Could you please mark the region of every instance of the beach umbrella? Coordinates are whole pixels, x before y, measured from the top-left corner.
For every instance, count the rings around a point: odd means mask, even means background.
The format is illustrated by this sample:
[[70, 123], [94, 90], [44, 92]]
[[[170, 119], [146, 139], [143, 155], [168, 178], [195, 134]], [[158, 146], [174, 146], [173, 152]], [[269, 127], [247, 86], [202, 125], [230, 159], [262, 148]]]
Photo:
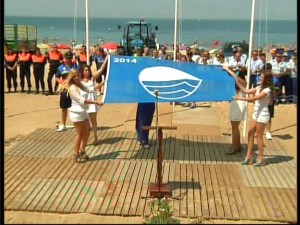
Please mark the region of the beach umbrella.
[[116, 50], [118, 48], [118, 44], [111, 42], [105, 44], [101, 47], [108, 50]]
[[50, 49], [49, 45], [44, 43], [41, 43], [36, 46], [39, 48], [40, 48], [42, 54], [46, 54], [45, 53], [50, 51]]
[[67, 44], [61, 43], [62, 44], [58, 44], [57, 47], [59, 49], [71, 49]]

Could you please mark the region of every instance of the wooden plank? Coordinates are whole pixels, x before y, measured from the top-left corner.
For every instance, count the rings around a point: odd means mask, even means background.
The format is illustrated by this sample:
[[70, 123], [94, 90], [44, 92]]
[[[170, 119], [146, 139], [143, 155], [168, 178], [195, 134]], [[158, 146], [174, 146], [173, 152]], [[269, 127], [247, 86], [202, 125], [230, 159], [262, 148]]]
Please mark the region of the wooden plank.
[[226, 188], [228, 200], [229, 204], [231, 209], [232, 217], [234, 220], [241, 219], [240, 214], [240, 210], [234, 195], [233, 187], [229, 185], [230, 186], [225, 186]]
[[136, 179], [134, 195], [133, 195], [128, 214], [133, 216], [136, 215], [137, 210], [139, 203], [142, 199], [141, 198], [143, 182], [145, 175], [146, 168], [147, 164], [147, 162], [140, 162], [140, 166], [138, 162], [139, 173], [137, 179]]
[[219, 185], [212, 185], [214, 196], [215, 205], [217, 216], [215, 216], [219, 219], [223, 219], [225, 218], [225, 214], [222, 201], [220, 187]]
[[193, 157], [191, 162], [194, 163], [199, 163], [200, 161], [200, 151], [198, 147], [198, 143], [196, 142], [198, 142], [197, 137], [196, 135], [190, 135], [189, 138], [190, 136], [190, 140], [192, 144], [191, 147], [193, 149], [194, 159]]
[[[255, 212], [255, 215], [258, 219], [270, 221], [271, 219], [271, 218], [268, 212], [267, 207], [264, 203], [263, 199], [262, 198], [262, 194], [259, 189], [258, 187], [252, 187], [249, 189], [253, 192], [252, 193], [253, 198], [250, 199], [250, 201], [254, 201], [253, 208]], [[248, 197], [249, 199], [249, 196]]]
[[26, 183], [25, 181], [28, 180], [32, 179], [32, 178], [34, 175], [36, 173], [45, 166], [49, 158], [39, 158], [37, 165], [38, 166], [33, 166], [26, 171], [26, 174], [21, 173], [24, 176], [20, 177], [16, 177], [16, 179], [13, 183], [13, 186], [9, 186], [14, 188], [13, 189], [11, 188], [5, 191], [8, 193], [5, 197], [6, 205], [7, 205], [14, 199], [16, 202], [16, 195], [25, 187]]
[[[128, 169], [130, 165], [130, 161], [126, 161], [120, 165], [122, 165], [122, 168], [118, 177], [116, 184], [114, 195], [112, 197], [112, 201], [115, 203], [116, 203], [122, 190], [124, 182], [125, 177], [127, 173]], [[116, 204], [113, 205], [109, 208], [113, 210], [114, 210], [116, 205]], [[96, 210], [95, 211], [96, 213]]]
[[137, 161], [133, 172], [131, 175], [131, 178], [129, 184], [129, 188], [126, 195], [126, 200], [125, 198], [121, 213], [123, 215], [128, 215], [130, 210], [133, 199], [134, 193], [135, 195], [137, 179], [138, 178], [141, 166], [141, 161]]
[[119, 180], [125, 165], [125, 163], [124, 161], [120, 161], [120, 165], [115, 174], [114, 177], [111, 178], [112, 185], [111, 186], [112, 190], [110, 190], [111, 192], [109, 200], [106, 195], [106, 202], [102, 204], [106, 206], [102, 206], [101, 210], [104, 211], [102, 210], [106, 209], [105, 214], [112, 215], [113, 215], [113, 211], [115, 207], [116, 202], [118, 198], [122, 187], [122, 183]]
[[[42, 204], [41, 199], [36, 196], [43, 194], [42, 193], [46, 194], [44, 193], [46, 192], [42, 190], [49, 190], [54, 179], [48, 180], [50, 179], [45, 178], [40, 180], [42, 181], [43, 180], [44, 181], [44, 185], [48, 185], [46, 189], [43, 185], [39, 185], [39, 189], [37, 186], [32, 185], [30, 189], [21, 197], [17, 205], [16, 204], [16, 208], [18, 208], [21, 210], [27, 210], [32, 211], [34, 210], [37, 203], [41, 202], [40, 204]], [[66, 160], [62, 159], [58, 159], [60, 160], [56, 160], [56, 164], [55, 162], [52, 168], [49, 164], [49, 166], [47, 166], [47, 170], [49, 171], [50, 177], [56, 177], [67, 164], [66, 165]], [[37, 179], [32, 179], [35, 180]]]
[[184, 150], [184, 154], [183, 159], [184, 163], [190, 163], [190, 150], [189, 139], [189, 135], [185, 135], [183, 140]]
[[252, 220], [261, 220], [262, 218], [260, 212], [256, 206], [255, 205], [256, 202], [251, 190], [251, 188], [248, 188], [241, 186], [240, 185], [239, 189], [241, 196], [242, 201], [246, 212], [246, 215], [247, 219]]
[[52, 208], [52, 212], [55, 212], [57, 207], [61, 200], [63, 196], [63, 195], [60, 194], [65, 191], [63, 190], [66, 190], [65, 185], [67, 184], [68, 180], [70, 177], [70, 175], [76, 171], [76, 165], [73, 164], [75, 163], [72, 163], [71, 159], [67, 160], [64, 160], [67, 162], [67, 166], [64, 168], [62, 172], [58, 173], [56, 179], [59, 182], [55, 182], [51, 190], [52, 190], [49, 196], [40, 210], [45, 212], [49, 211], [51, 207]]
[[127, 194], [130, 183], [131, 178], [133, 173], [133, 171], [136, 165], [136, 163], [132, 162], [131, 161], [127, 170], [127, 172], [124, 179], [123, 185], [121, 190], [120, 195], [116, 204], [115, 210], [114, 211], [114, 215], [122, 215], [122, 208], [124, 204], [124, 202], [126, 198], [126, 194]]
[[94, 171], [96, 168], [96, 163], [89, 163], [91, 162], [85, 164], [90, 164], [90, 166], [85, 170], [83, 175], [79, 175], [80, 182], [78, 187], [74, 192], [74, 193], [69, 202], [66, 206], [64, 210], [66, 212], [70, 212], [70, 213], [74, 212], [78, 212], [78, 210], [80, 206], [80, 204], [85, 196], [86, 192], [89, 188], [87, 186], [89, 182], [88, 181], [90, 178], [93, 170]]
[[218, 147], [219, 145], [218, 140], [216, 136], [209, 136], [210, 140], [211, 144], [212, 142], [212, 147], [214, 151], [215, 161], [215, 163], [220, 164], [218, 163], [222, 163], [222, 159], [219, 147]]
[[274, 188], [273, 191], [278, 192], [274, 194], [275, 198], [279, 198], [280, 199], [276, 201], [281, 203], [278, 205], [280, 205], [284, 213], [287, 222], [296, 222], [297, 220], [297, 209], [290, 199], [287, 193], [287, 189], [281, 188]]
[[289, 206], [288, 205], [289, 202], [285, 195], [281, 195], [282, 192], [279, 192], [279, 188], [270, 188], [269, 191], [272, 196], [274, 196], [274, 199], [280, 209], [281, 213], [282, 211], [282, 218], [284, 219], [280, 221], [289, 221], [292, 217], [296, 218], [295, 215], [297, 214], [294, 214], [294, 217], [292, 211], [296, 212], [293, 210], [288, 210]]
[[109, 161], [109, 165], [107, 169], [107, 171], [103, 176], [101, 180], [105, 181], [104, 184], [104, 185], [100, 194], [99, 197], [91, 210], [93, 214], [99, 214], [101, 213], [100, 210], [108, 192], [111, 186], [111, 181], [110, 183], [111, 175], [112, 177], [116, 170], [116, 169], [119, 165], [119, 159], [117, 162], [111, 161]]
[[264, 205], [271, 220], [275, 221], [278, 215], [277, 214], [274, 210], [273, 206], [272, 208], [272, 203], [269, 199], [269, 197], [266, 191], [266, 189], [269, 189], [267, 188], [266, 188], [261, 187], [257, 188], [260, 193], [262, 198], [263, 204]]
[[212, 164], [212, 156], [210, 152], [209, 144], [206, 136], [202, 136], [203, 144], [204, 147], [205, 161], [207, 164]]
[[220, 193], [222, 201], [223, 206], [224, 214], [225, 219], [233, 219], [233, 214], [232, 216], [231, 208], [229, 203], [229, 199], [227, 195], [227, 193], [226, 186], [222, 185], [220, 185], [219, 188]]
[[147, 161], [143, 163], [146, 164], [146, 170], [145, 170], [143, 179], [142, 184], [140, 198], [142, 199], [140, 199], [136, 208], [136, 215], [144, 215], [144, 211], [147, 206], [146, 201], [147, 203], [147, 198], [149, 194], [148, 189], [149, 191], [150, 176], [154, 163], [149, 161]]
[[296, 209], [297, 209], [297, 189], [285, 189], [285, 191], [288, 197], [291, 202], [293, 207]]
[[170, 151], [169, 155], [170, 153], [169, 160], [172, 162], [174, 162], [175, 158], [176, 146], [176, 136], [174, 133], [171, 137], [170, 135]]
[[204, 165], [200, 164], [198, 164], [198, 173], [201, 189], [200, 195], [201, 201], [202, 214], [204, 218], [210, 218], [209, 207], [208, 202], [207, 189], [206, 191], [207, 186], [205, 180], [204, 173], [205, 175], [204, 169]]
[[[92, 173], [91, 176], [91, 181], [93, 182], [88, 183], [91, 185], [86, 185], [87, 188], [84, 196], [78, 200], [78, 206], [77, 211], [75, 209], [75, 212], [85, 212], [87, 211], [88, 207], [94, 207], [94, 205], [98, 196], [94, 196], [97, 195], [97, 192], [96, 192], [100, 185], [101, 185], [101, 189], [103, 188], [104, 184], [104, 182], [101, 183], [101, 179], [106, 171], [106, 170], [108, 166], [108, 161], [97, 161], [96, 163], [94, 171], [96, 171], [96, 173]], [[94, 178], [99, 174], [100, 174], [100, 177], [97, 179]], [[100, 191], [99, 194], [100, 196]]]
[[[193, 195], [194, 213], [195, 217], [202, 217], [201, 200], [200, 194], [201, 190], [202, 187], [200, 185], [198, 171], [197, 165], [195, 164], [191, 164], [192, 175], [193, 187]], [[188, 206], [190, 210], [190, 205], [188, 205]]]
[[188, 192], [187, 187], [187, 165], [185, 164], [181, 164], [180, 167], [180, 193], [181, 197], [179, 209], [180, 209], [180, 217], [187, 217], [188, 214], [187, 209], [187, 203], [188, 199], [187, 196]]
[[175, 163], [174, 178], [174, 185], [172, 187], [172, 195], [174, 199], [173, 204], [173, 214], [175, 217], [179, 217], [180, 213], [180, 201], [182, 200], [180, 184], [181, 180], [180, 175], [180, 170], [181, 164], [177, 163]]

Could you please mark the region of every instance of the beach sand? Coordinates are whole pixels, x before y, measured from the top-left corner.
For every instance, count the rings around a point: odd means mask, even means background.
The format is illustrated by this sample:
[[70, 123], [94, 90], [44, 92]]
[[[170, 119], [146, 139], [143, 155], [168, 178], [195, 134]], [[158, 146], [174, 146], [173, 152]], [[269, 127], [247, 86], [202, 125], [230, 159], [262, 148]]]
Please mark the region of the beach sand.
[[[13, 93], [4, 93], [4, 111], [5, 115], [4, 124], [5, 152], [10, 149], [27, 135], [38, 128], [50, 128], [55, 129], [60, 122], [61, 111], [59, 107], [59, 96], [55, 95], [49, 96], [29, 94]], [[104, 216], [85, 214], [70, 214], [70, 215], [30, 212], [23, 212], [5, 211], [5, 223], [18, 223], [22, 224], [29, 223], [49, 223], [53, 224], [60, 223], [87, 223], [140, 224], [145, 220], [140, 217], [126, 217]], [[273, 120], [271, 131], [272, 135], [280, 138], [285, 148], [292, 156], [297, 157], [297, 107], [293, 104], [289, 105], [279, 105], [275, 107], [275, 116]], [[208, 133], [211, 135], [231, 135], [231, 129], [228, 117], [229, 109], [229, 102], [216, 102], [214, 103], [198, 103], [198, 106], [207, 106], [211, 108], [216, 115], [217, 121], [212, 121], [211, 124], [199, 124], [197, 125], [184, 123], [178, 124], [178, 128], [177, 132], [185, 134], [201, 134]], [[106, 129], [119, 130], [134, 131], [136, 104], [108, 104], [103, 106], [97, 116], [98, 122], [98, 126]], [[180, 120], [172, 115], [172, 110], [176, 111], [191, 110], [180, 106], [171, 106], [165, 103], [159, 105], [160, 121], [160, 125], [173, 125], [175, 119]], [[240, 224], [245, 223], [262, 223], [262, 221], [237, 221], [216, 220], [203, 222], [206, 223], [236, 223]], [[249, 103], [249, 108], [248, 118], [251, 117], [253, 110], [253, 103]], [[182, 219], [180, 223], [188, 223], [194, 220]], [[67, 124], [72, 125], [68, 118]], [[203, 114], [204, 117], [209, 115]]]

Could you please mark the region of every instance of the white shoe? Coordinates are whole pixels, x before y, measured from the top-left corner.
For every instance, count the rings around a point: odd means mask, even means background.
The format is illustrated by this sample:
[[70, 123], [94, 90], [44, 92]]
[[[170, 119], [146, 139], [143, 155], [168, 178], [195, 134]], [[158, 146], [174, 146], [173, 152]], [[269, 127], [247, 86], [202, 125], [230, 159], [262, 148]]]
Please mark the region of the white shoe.
[[59, 129], [58, 127], [57, 132], [61, 132], [67, 130], [66, 126], [64, 125], [59, 125]]
[[266, 138], [267, 140], [271, 140], [272, 138], [272, 136], [270, 132], [266, 132]]

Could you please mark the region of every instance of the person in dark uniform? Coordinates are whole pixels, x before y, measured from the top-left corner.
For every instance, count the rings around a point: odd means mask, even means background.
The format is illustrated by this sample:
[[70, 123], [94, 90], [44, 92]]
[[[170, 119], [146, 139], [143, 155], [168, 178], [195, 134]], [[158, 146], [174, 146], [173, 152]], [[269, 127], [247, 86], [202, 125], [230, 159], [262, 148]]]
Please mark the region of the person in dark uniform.
[[[86, 46], [84, 45], [82, 45], [82, 51], [78, 54], [77, 59], [80, 69], [81, 68], [85, 65], [87, 65], [87, 57]], [[89, 61], [91, 66], [92, 61], [92, 57], [91, 54], [89, 59], [90, 59]]]
[[142, 126], [151, 126], [155, 110], [155, 103], [138, 103], [137, 109], [136, 120], [136, 124], [137, 140], [145, 149], [149, 149], [149, 130], [142, 130]]
[[30, 67], [32, 62], [31, 58], [31, 54], [28, 52], [26, 47], [22, 47], [21, 50], [21, 54], [20, 52], [18, 56], [20, 68], [20, 77], [21, 93], [25, 93], [24, 88], [25, 83], [24, 81], [24, 77], [26, 77], [28, 88], [27, 94], [30, 94], [31, 92], [31, 74]]
[[[47, 80], [48, 86], [48, 91], [50, 95], [52, 95], [54, 94], [52, 86], [52, 81], [53, 77], [57, 72], [58, 67], [59, 67], [62, 62], [63, 58], [63, 56], [59, 50], [58, 52], [57, 45], [55, 44], [52, 45], [53, 50], [51, 51], [50, 52], [47, 57], [49, 64], [49, 71]], [[55, 83], [55, 92], [56, 92], [58, 87], [58, 83], [56, 81]]]
[[34, 76], [35, 80], [36, 90], [35, 94], [39, 94], [39, 86], [41, 83], [42, 93], [45, 94], [45, 88], [44, 77], [46, 60], [46, 56], [42, 54], [41, 53], [40, 48], [36, 48], [35, 53], [36, 54], [32, 55], [33, 68]]
[[18, 87], [17, 80], [17, 67], [18, 59], [17, 54], [15, 54], [12, 48], [8, 48], [8, 51], [6, 55], [5, 54], [5, 59], [6, 77], [8, 90], [9, 94], [11, 92], [12, 84], [11, 80], [13, 80], [14, 92], [17, 92], [17, 85]]
[[73, 53], [69, 51], [65, 53], [65, 57], [64, 63], [59, 66], [57, 70], [57, 72], [55, 76], [57, 82], [60, 83], [61, 88], [60, 93], [60, 107], [62, 110], [61, 117], [62, 121], [62, 125], [59, 125], [58, 129], [57, 130], [58, 132], [65, 131], [66, 129], [67, 111], [70, 106], [71, 108], [71, 99], [67, 92], [66, 88], [62, 88], [66, 85], [67, 80], [66, 80], [68, 75], [72, 68], [73, 69], [79, 70], [79, 68], [77, 64], [72, 61], [73, 57]]

